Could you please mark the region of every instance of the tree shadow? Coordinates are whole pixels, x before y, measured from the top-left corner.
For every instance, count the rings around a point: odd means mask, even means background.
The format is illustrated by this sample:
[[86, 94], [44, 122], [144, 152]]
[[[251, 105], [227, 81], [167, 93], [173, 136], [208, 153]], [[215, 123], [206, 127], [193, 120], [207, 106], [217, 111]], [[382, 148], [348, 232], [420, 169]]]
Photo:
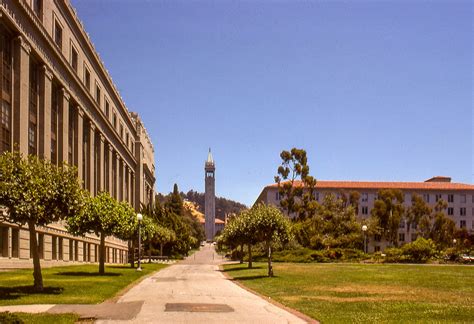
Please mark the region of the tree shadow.
[[63, 272], [60, 272], [56, 273], [57, 275], [64, 276], [76, 276], [93, 277], [116, 276], [120, 276], [123, 274], [117, 273], [113, 273], [107, 272], [103, 274], [99, 274], [98, 272], [80, 272], [82, 271], [76, 272], [72, 272], [67, 271]]
[[58, 295], [62, 293], [64, 289], [63, 287], [44, 287], [42, 291], [38, 291], [34, 289], [34, 286], [16, 286], [12, 287], [0, 287], [0, 300], [11, 300], [18, 299], [25, 296], [32, 295]]
[[249, 270], [262, 269], [265, 267], [261, 266], [253, 266], [252, 268], [237, 266], [239, 267], [232, 267], [225, 269], [221, 270], [224, 272], [238, 271]]
[[270, 278], [268, 279], [274, 278], [278, 278], [277, 276], [269, 277], [266, 275], [254, 275], [256, 276], [251, 276], [235, 277], [232, 279], [230, 280], [242, 281], [246, 281], [259, 279]]

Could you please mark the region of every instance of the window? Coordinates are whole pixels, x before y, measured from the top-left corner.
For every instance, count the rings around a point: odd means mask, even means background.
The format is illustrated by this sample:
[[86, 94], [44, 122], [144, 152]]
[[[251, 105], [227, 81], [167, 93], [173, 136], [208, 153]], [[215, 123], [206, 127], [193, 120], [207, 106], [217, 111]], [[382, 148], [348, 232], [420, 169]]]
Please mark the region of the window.
[[416, 233], [412, 233], [411, 236], [411, 241], [416, 241], [417, 237], [417, 234]]
[[54, 27], [54, 40], [57, 46], [61, 49], [62, 49], [62, 36], [63, 30], [61, 26], [57, 20], [55, 20]]
[[52, 89], [51, 120], [51, 162], [57, 165], [58, 159], [58, 149], [57, 145], [58, 141], [58, 123], [59, 101], [60, 96], [61, 90], [60, 92], [59, 86], [53, 83]]
[[460, 216], [466, 216], [466, 208], [465, 207], [461, 207], [460, 210]]
[[376, 234], [375, 236], [374, 234], [374, 241], [376, 242], [380, 242], [381, 240], [381, 235], [380, 234]]
[[277, 191], [275, 195], [275, 198], [278, 202], [280, 199], [280, 193]]
[[460, 202], [462, 203], [466, 203], [466, 196], [467, 195], [463, 194], [461, 195], [460, 196]]
[[430, 195], [428, 194], [423, 194], [423, 198], [426, 203], [429, 203], [430, 201]]
[[364, 215], [368, 215], [368, 206], [363, 206], [361, 207], [362, 211], [363, 216]]
[[12, 56], [11, 39], [4, 30], [1, 30], [0, 35], [0, 83], [1, 81], [0, 88], [0, 153], [11, 150], [11, 123], [12, 115], [11, 111], [12, 101]]
[[400, 223], [399, 227], [400, 229], [404, 229], [405, 227], [406, 220], [405, 222], [405, 220], [401, 220]]
[[453, 207], [449, 207], [448, 210], [448, 215], [450, 216], [454, 215], [454, 208]]
[[113, 126], [116, 130], [117, 124], [117, 116], [115, 112], [113, 115]]
[[34, 11], [38, 18], [42, 19], [42, 0], [33, 0], [32, 7], [33, 11]]
[[460, 228], [463, 229], [461, 228], [466, 228], [466, 220], [461, 220], [460, 223]]
[[411, 223], [411, 228], [413, 229], [417, 229], [417, 224], [414, 222]]
[[101, 91], [99, 86], [96, 82], [96, 101], [100, 108], [101, 102]]
[[78, 53], [77, 51], [71, 43], [71, 65], [75, 72], [79, 71], [78, 70]]
[[380, 252], [380, 246], [374, 246], [374, 252]]
[[122, 122], [120, 125], [120, 130], [119, 135], [120, 133], [120, 139], [124, 140], [123, 139], [123, 134], [124, 128]]
[[110, 108], [109, 103], [106, 97], [104, 95], [105, 107], [105, 114], [108, 120], [110, 118], [109, 114], [110, 112]]
[[399, 233], [399, 238], [397, 239], [401, 242], [404, 242], [405, 240], [405, 233]]
[[436, 194], [435, 199], [436, 203], [437, 202], [442, 199], [442, 195], [440, 194]]
[[454, 201], [454, 195], [453, 194], [449, 194], [448, 197], [448, 203], [453, 203]]
[[319, 201], [319, 192], [315, 192], [314, 196], [315, 194], [315, 200], [318, 201]]
[[33, 155], [37, 155], [37, 137], [38, 131], [37, 127], [38, 123], [38, 116], [39, 84], [38, 70], [37, 65], [31, 62], [30, 66], [29, 103], [28, 143], [28, 154]]
[[129, 135], [127, 131], [126, 136], [126, 146], [129, 147]]
[[368, 194], [366, 193], [362, 193], [362, 202], [367, 202], [368, 200]]
[[84, 67], [84, 82], [86, 87], [89, 92], [90, 90], [90, 80], [91, 78], [90, 73], [87, 67], [85, 65]]

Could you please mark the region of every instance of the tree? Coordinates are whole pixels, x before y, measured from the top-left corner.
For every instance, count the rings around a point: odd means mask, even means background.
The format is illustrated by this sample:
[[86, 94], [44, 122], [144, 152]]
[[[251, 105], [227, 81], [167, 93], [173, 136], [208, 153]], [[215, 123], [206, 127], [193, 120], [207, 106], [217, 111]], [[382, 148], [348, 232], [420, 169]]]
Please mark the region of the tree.
[[276, 242], [285, 243], [289, 241], [290, 237], [290, 224], [288, 220], [277, 207], [262, 204], [258, 204], [249, 211], [249, 227], [254, 234], [255, 242], [265, 242], [268, 253], [268, 276], [273, 278], [272, 255], [272, 244]]
[[155, 224], [155, 228], [156, 227], [154, 236], [151, 238], [151, 242], [155, 242], [159, 244], [160, 246], [160, 256], [163, 256], [163, 246], [168, 243], [172, 242], [176, 240], [176, 236], [175, 232], [167, 228], [160, 225]]
[[0, 220], [15, 223], [21, 226], [28, 225], [32, 250], [34, 270], [34, 290], [43, 291], [43, 284], [35, 226], [39, 225], [44, 226], [54, 222], [80, 214], [83, 206], [84, 193], [80, 187], [77, 177], [76, 168], [65, 165], [58, 167], [46, 160], [42, 160], [34, 156], [23, 157], [20, 152], [5, 152], [0, 157], [0, 204], [6, 207], [7, 212], [6, 216], [0, 215]]
[[[309, 175], [309, 167], [307, 163], [307, 158], [306, 151], [302, 149], [292, 148], [291, 151], [282, 151], [280, 155], [282, 163], [277, 169], [278, 174], [274, 179], [278, 185], [279, 193], [281, 197], [280, 204], [282, 208], [286, 211], [288, 215], [295, 213], [301, 220], [313, 216], [317, 207], [317, 203], [314, 196], [316, 184], [316, 179]], [[295, 183], [299, 178], [302, 183]]]
[[128, 239], [135, 230], [137, 226], [137, 221], [135, 213], [133, 209], [125, 203], [119, 203], [106, 192], [102, 192], [95, 196], [88, 199], [83, 212], [79, 213], [68, 219], [67, 227], [70, 232], [76, 235], [83, 235], [87, 233], [93, 233], [100, 237], [99, 258], [99, 274], [105, 274], [105, 237], [113, 235], [123, 239]]
[[407, 210], [406, 215], [407, 213], [407, 231], [409, 232], [411, 227], [418, 228], [420, 221], [425, 217], [429, 217], [432, 211], [431, 209], [423, 199], [422, 197], [414, 193], [411, 200], [412, 204]]
[[381, 189], [378, 193], [378, 197], [374, 203], [374, 207], [371, 212], [371, 216], [377, 224], [378, 230], [383, 238], [387, 240], [390, 244], [398, 245], [398, 231], [404, 210], [403, 205], [403, 194], [401, 190]]
[[172, 193], [169, 199], [166, 204], [166, 207], [168, 207], [172, 213], [176, 214], [177, 215], [183, 215], [183, 203], [177, 184], [174, 184], [173, 192]]
[[[232, 246], [239, 246], [247, 245], [249, 258], [248, 268], [252, 268], [252, 246], [258, 242], [257, 238], [254, 231], [252, 219], [252, 213], [247, 210], [245, 210], [235, 217], [231, 218], [224, 229], [222, 239], [227, 245]], [[243, 250], [242, 252], [242, 257], [243, 259]], [[244, 261], [242, 259], [241, 264]]]
[[448, 206], [447, 202], [441, 199], [436, 202], [436, 204], [430, 214], [426, 214], [422, 216], [419, 223], [418, 232], [423, 238], [433, 240], [438, 246], [438, 248], [443, 248], [449, 246], [451, 244], [456, 232], [456, 226], [453, 220], [446, 216], [445, 212]]

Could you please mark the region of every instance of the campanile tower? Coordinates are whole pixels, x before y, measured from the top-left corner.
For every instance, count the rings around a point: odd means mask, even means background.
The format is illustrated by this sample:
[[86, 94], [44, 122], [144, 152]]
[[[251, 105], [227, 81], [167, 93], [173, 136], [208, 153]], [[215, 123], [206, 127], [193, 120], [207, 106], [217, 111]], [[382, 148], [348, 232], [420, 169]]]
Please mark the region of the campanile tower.
[[215, 233], [215, 164], [211, 153], [211, 149], [209, 149], [208, 157], [205, 163], [205, 231], [206, 241], [213, 241]]

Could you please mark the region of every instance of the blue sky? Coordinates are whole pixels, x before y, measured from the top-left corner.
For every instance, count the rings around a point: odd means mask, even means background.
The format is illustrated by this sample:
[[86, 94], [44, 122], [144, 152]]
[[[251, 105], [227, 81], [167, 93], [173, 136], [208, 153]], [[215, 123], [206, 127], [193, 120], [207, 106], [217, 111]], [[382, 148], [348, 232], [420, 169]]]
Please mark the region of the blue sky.
[[435, 175], [447, 175], [457, 182], [473, 183], [473, 38], [473, 6], [471, 1], [257, 1], [96, 1], [72, 0], [78, 13], [129, 109], [141, 115], [154, 143], [157, 172], [156, 191], [169, 192], [176, 181], [181, 190], [204, 190], [204, 161], [211, 146], [216, 164], [216, 194], [251, 205], [265, 185], [272, 182], [280, 161], [279, 152], [296, 147], [307, 149], [311, 174], [320, 180], [378, 180], [421, 181]]

